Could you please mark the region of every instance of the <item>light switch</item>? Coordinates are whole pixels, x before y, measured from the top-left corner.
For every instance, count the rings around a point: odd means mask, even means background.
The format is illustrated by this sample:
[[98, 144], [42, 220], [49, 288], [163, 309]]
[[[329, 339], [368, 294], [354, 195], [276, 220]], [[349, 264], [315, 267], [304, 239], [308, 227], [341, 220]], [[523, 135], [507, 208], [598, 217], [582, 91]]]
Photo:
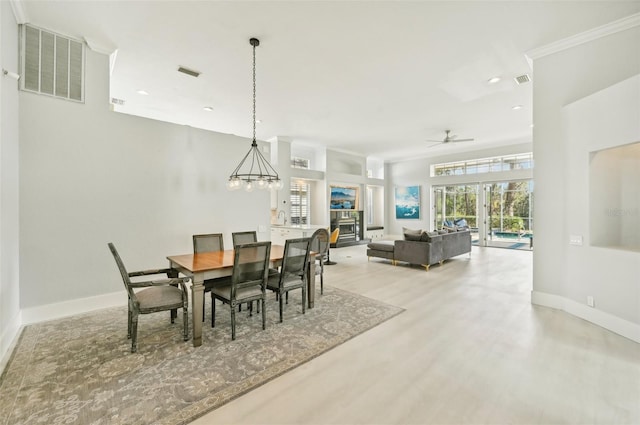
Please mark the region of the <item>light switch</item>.
[[570, 235], [569, 245], [583, 246], [583, 239], [582, 235]]

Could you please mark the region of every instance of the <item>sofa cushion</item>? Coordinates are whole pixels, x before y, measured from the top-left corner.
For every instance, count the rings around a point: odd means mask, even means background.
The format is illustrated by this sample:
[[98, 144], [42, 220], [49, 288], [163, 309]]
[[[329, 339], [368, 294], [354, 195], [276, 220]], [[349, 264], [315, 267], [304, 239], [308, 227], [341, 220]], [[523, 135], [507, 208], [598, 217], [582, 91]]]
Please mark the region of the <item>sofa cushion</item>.
[[449, 233], [448, 230], [444, 229], [439, 230], [437, 231], [439, 235], [445, 234]]
[[368, 248], [374, 250], [392, 252], [394, 251], [394, 241], [391, 241], [386, 240], [382, 241], [371, 242], [368, 244]]

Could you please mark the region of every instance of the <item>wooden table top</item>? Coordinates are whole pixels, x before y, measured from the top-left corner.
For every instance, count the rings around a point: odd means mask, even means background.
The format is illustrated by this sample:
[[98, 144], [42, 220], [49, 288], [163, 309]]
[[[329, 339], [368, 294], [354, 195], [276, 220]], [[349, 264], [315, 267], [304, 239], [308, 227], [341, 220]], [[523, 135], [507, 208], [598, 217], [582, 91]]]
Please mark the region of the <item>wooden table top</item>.
[[[168, 260], [193, 273], [204, 272], [206, 271], [233, 267], [234, 261], [234, 250], [221, 251], [193, 254], [176, 255], [167, 257]], [[270, 253], [270, 262], [276, 262], [282, 260], [284, 252], [284, 246], [280, 245], [272, 245]]]

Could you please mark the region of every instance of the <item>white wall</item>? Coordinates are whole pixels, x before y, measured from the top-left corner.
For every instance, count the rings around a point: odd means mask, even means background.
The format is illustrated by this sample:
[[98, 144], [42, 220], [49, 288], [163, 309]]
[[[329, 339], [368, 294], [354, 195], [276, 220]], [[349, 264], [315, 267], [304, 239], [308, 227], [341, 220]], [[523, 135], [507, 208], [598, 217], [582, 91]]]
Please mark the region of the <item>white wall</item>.
[[[20, 324], [19, 293], [19, 241], [18, 237], [19, 219], [18, 143], [19, 139], [18, 122], [18, 82], [10, 77], [0, 76], [0, 360], [0, 371], [6, 359], [4, 358], [19, 329]], [[18, 28], [9, 2], [3, 1], [0, 4], [0, 62], [2, 67], [12, 72], [18, 73]]]
[[[638, 90], [632, 81], [624, 90], [636, 90], [622, 99], [614, 86], [640, 73], [640, 26], [629, 29], [534, 59], [534, 143], [536, 198], [535, 218], [536, 222], [536, 242], [534, 256], [533, 302], [566, 310], [640, 342], [640, 277], [637, 266], [640, 254], [633, 252], [590, 247], [588, 219], [589, 197], [587, 190], [589, 150], [637, 141], [638, 109]], [[595, 107], [598, 113], [584, 113], [578, 101], [610, 87], [612, 94], [598, 100]], [[583, 235], [584, 246], [569, 246], [569, 235]], [[587, 294], [595, 298], [595, 308], [586, 307]]]
[[[20, 278], [21, 301], [25, 322], [56, 315], [55, 302], [69, 315], [89, 304], [84, 299], [122, 291], [123, 286], [106, 243], [114, 242], [127, 266], [130, 270], [167, 266], [166, 255], [192, 252], [191, 234], [206, 232], [223, 232], [226, 244], [231, 245], [231, 231], [265, 229], [257, 234], [260, 240], [269, 240], [270, 196], [267, 191], [227, 192], [225, 180], [251, 145], [247, 139], [111, 112], [108, 105], [108, 57], [88, 50], [86, 60], [86, 105], [20, 91]], [[113, 302], [125, 304], [126, 298], [123, 291], [122, 297], [112, 297]]]

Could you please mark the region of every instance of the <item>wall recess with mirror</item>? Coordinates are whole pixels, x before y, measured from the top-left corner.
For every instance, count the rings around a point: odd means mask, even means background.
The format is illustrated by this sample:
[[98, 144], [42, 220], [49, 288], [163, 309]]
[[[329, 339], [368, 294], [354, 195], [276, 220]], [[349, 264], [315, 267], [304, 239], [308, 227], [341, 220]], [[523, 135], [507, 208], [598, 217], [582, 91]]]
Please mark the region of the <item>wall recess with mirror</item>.
[[621, 249], [640, 252], [640, 190], [638, 184], [640, 180], [640, 141], [631, 144], [590, 152], [589, 179], [589, 201], [591, 245], [595, 246]]

